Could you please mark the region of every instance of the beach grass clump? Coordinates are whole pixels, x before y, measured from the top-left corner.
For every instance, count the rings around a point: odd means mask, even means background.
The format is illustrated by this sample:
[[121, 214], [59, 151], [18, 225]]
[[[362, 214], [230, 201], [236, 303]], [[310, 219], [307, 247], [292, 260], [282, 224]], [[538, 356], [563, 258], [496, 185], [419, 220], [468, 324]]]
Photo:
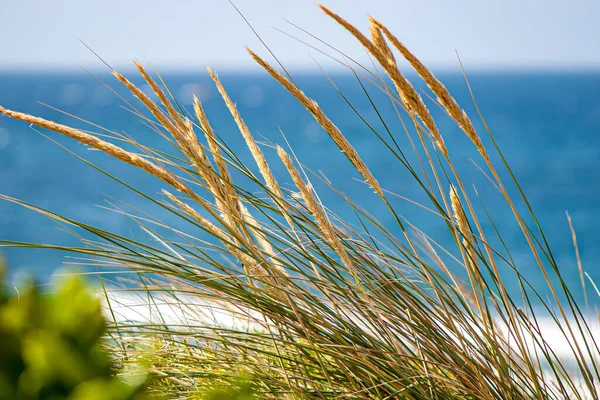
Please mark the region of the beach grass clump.
[[[598, 350], [589, 321], [568, 285], [531, 207], [489, 130], [480, 132], [445, 87], [383, 23], [370, 17], [369, 37], [339, 15], [321, 5], [321, 9], [363, 46], [375, 62], [372, 70], [356, 63], [349, 66], [370, 101], [366, 83], [383, 92], [402, 118], [411, 121], [402, 132], [389, 129], [380, 113], [382, 131], [360, 116], [365, 131], [398, 161], [394, 167], [408, 172], [427, 201], [419, 204], [438, 218], [439, 228], [450, 236], [452, 245], [441, 247], [398, 213], [394, 194], [386, 190], [335, 121], [293, 79], [250, 49], [248, 54], [307, 110], [348, 160], [348, 166], [373, 192], [367, 208], [338, 191], [328, 180], [306, 168], [291, 148], [260, 145], [216, 73], [208, 70], [254, 161], [244, 165], [213, 127], [201, 101], [194, 99], [193, 111], [181, 108], [163, 83], [138, 62], [136, 68], [155, 96], [151, 97], [118, 71], [112, 74], [137, 100], [126, 105], [174, 147], [173, 155], [156, 150], [121, 135], [113, 137], [139, 149], [133, 152], [97, 135], [1, 107], [1, 114], [69, 137], [148, 173], [166, 185], [161, 195], [147, 195], [131, 184], [130, 189], [189, 227], [186, 231], [174, 228], [171, 221], [128, 212], [154, 242], [126, 237], [56, 215], [17, 199], [3, 197], [95, 235], [96, 240], [85, 240], [82, 246], [62, 249], [92, 257], [105, 268], [121, 268], [131, 276], [122, 288], [106, 284], [107, 312], [113, 317], [111, 350], [123, 362], [143, 360], [154, 377], [153, 390], [174, 398], [202, 398], [211, 391], [233, 385], [241, 390], [247, 385], [257, 398], [456, 399], [598, 399]], [[455, 167], [456, 159], [421, 94], [399, 68], [397, 57], [405, 58], [423, 80], [441, 107], [479, 152], [481, 167], [508, 207], [510, 215], [496, 215], [483, 204]], [[543, 278], [533, 286], [522, 273], [495, 227], [494, 218], [514, 219]], [[323, 204], [314, 186], [329, 186], [356, 215], [356, 221], [344, 221]], [[569, 347], [570, 363], [556, 353], [539, 326], [541, 313], [558, 328]], [[370, 207], [387, 210], [394, 226], [384, 225], [374, 218]], [[406, 134], [412, 146], [401, 149], [394, 138]], [[146, 310], [144, 315], [131, 315], [134, 303]], [[279, 158], [268, 162], [264, 152], [275, 152]], [[17, 243], [26, 247], [45, 247], [40, 245]], [[275, 174], [274, 162], [284, 175]]]

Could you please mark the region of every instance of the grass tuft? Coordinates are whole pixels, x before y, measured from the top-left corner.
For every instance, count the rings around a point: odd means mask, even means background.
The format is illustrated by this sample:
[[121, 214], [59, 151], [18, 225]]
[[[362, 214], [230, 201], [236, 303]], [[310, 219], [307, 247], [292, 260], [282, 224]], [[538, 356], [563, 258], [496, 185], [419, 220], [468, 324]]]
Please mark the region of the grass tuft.
[[[95, 240], [84, 239], [81, 247], [64, 247], [3, 241], [3, 246], [50, 247], [79, 254], [128, 275], [118, 284], [104, 286], [113, 321], [111, 346], [114, 356], [124, 363], [144, 362], [154, 377], [152, 390], [174, 398], [203, 398], [203, 394], [228, 386], [255, 393], [258, 398], [458, 399], [597, 399], [600, 376], [596, 362], [600, 353], [587, 318], [566, 283], [534, 213], [492, 136], [489, 149], [469, 118], [439, 80], [379, 21], [370, 17], [370, 38], [332, 10], [320, 8], [361, 43], [383, 70], [384, 76], [361, 65], [352, 70], [386, 132], [365, 120], [340, 91], [364, 125], [398, 162], [395, 168], [407, 170], [428, 202], [418, 204], [438, 216], [439, 226], [454, 242], [443, 248], [399, 216], [391, 192], [381, 185], [350, 141], [321, 107], [292, 80], [248, 48], [249, 55], [309, 112], [347, 158], [356, 172], [374, 192], [368, 206], [388, 211], [396, 226], [385, 226], [323, 177], [311, 174], [294, 153], [276, 145], [278, 159], [268, 163], [263, 147], [257, 142], [215, 72], [208, 70], [254, 159], [258, 175], [231, 151], [212, 127], [201, 103], [194, 98], [193, 116], [180, 108], [142, 64], [136, 62], [137, 70], [156, 95], [157, 103], [118, 71], [112, 73], [146, 109], [148, 116], [142, 116], [174, 146], [174, 155], [156, 151], [133, 141], [140, 153], [128, 151], [96, 136], [64, 125], [0, 107], [0, 114], [62, 134], [136, 167], [161, 180], [167, 187], [160, 196], [151, 196], [113, 177], [188, 227], [185, 231], [149, 215], [128, 213], [152, 239], [151, 243], [122, 236], [57, 215], [8, 196], [3, 197], [95, 236]], [[520, 228], [544, 280], [531, 284], [520, 272], [507, 247], [495, 248], [492, 243], [503, 243], [493, 218], [509, 218], [478, 211], [454, 164], [456, 157], [448, 148], [426, 103], [398, 67], [397, 57], [405, 58], [425, 82], [449, 117], [463, 130], [481, 156], [484, 170], [510, 209], [516, 225]], [[386, 95], [402, 119], [405, 113], [413, 123], [403, 132], [392, 132], [363, 83], [367, 80]], [[356, 221], [343, 220], [323, 205], [311, 179], [334, 191], [356, 215]], [[542, 312], [567, 344], [568, 361], [554, 349], [540, 326]], [[404, 132], [412, 147], [401, 148], [395, 138]], [[282, 164], [289, 176], [276, 179], [275, 172]], [[518, 282], [520, 293], [509, 292], [507, 283]], [[506, 185], [518, 188], [515, 200]], [[540, 293], [550, 291], [550, 300]], [[483, 225], [495, 228], [484, 232]]]

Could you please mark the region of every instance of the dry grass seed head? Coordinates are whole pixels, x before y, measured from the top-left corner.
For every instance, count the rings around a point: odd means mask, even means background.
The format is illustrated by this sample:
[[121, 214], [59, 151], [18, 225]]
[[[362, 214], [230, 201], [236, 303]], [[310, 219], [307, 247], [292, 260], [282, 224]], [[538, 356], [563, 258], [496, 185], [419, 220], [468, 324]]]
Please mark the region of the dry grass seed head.
[[278, 183], [275, 178], [261, 150], [254, 139], [249, 129], [243, 120], [233, 101], [232, 101], [218, 77], [210, 68], [206, 68], [209, 74], [215, 83], [219, 92], [236, 123], [250, 151], [256, 162], [260, 172], [267, 186], [278, 198], [282, 198], [282, 193]]
[[299, 190], [305, 204], [315, 219], [319, 229], [328, 243], [340, 258], [342, 262], [358, 283], [359, 279], [357, 275], [353, 264], [348, 254], [343, 247], [342, 244], [325, 212], [312, 193], [307, 184], [303, 181], [290, 156], [282, 148], [278, 146], [277, 151], [280, 158], [288, 171], [294, 183]]
[[251, 214], [247, 208], [244, 204], [240, 203], [241, 212], [246, 224], [247, 224], [254, 235], [258, 244], [268, 258], [279, 271], [283, 273], [285, 272], [284, 268], [277, 258], [273, 247], [263, 231], [263, 229], [260, 224]]
[[167, 191], [163, 190], [163, 193], [174, 203], [187, 214], [198, 222], [211, 234], [219, 239], [226, 247], [231, 254], [243, 265], [246, 272], [250, 278], [257, 277], [264, 277], [267, 272], [263, 266], [253, 258], [239, 249], [236, 244], [240, 243], [236, 240], [224, 230], [211, 222], [205, 218], [192, 207], [178, 199], [178, 198]]
[[175, 123], [182, 131], [186, 131], [186, 127], [184, 121], [181, 117], [180, 113], [175, 110], [171, 102], [167, 97], [164, 92], [159, 86], [156, 82], [147, 72], [141, 63], [135, 61], [136, 67], [141, 75], [148, 84], [152, 89], [161, 102], [168, 112], [171, 118]]
[[[218, 177], [214, 176], [216, 180], [214, 185], [219, 187], [223, 196], [222, 201], [228, 206], [228, 210], [234, 214], [233, 220], [241, 220], [242, 214], [239, 205], [239, 200], [230, 174], [226, 162], [221, 153], [219, 145], [216, 140], [215, 135], [202, 106], [198, 99], [194, 94], [194, 110], [209, 145], [210, 152], [212, 153], [218, 172]], [[207, 161], [209, 165], [213, 164]]]
[[269, 64], [251, 50], [247, 49], [249, 53], [257, 63], [261, 66], [287, 90], [312, 114], [315, 119], [331, 137], [336, 144], [349, 160], [355, 168], [380, 197], [384, 198], [383, 192], [378, 182], [354, 148], [337, 127], [324, 113], [318, 104], [307, 96], [304, 92], [277, 71]]
[[460, 107], [444, 85], [433, 75], [429, 69], [425, 67], [415, 55], [407, 49], [401, 41], [393, 34], [389, 30], [384, 24], [369, 16], [372, 28], [383, 32], [388, 39], [392, 44], [413, 67], [437, 97], [439, 102], [474, 144], [478, 150], [482, 155], [486, 156], [485, 150], [477, 133], [469, 118], [466, 114]]
[[[236, 123], [254, 159], [265, 182], [267, 187], [271, 192], [276, 203], [286, 221], [293, 230], [293, 220], [288, 211], [288, 206], [284, 200], [281, 189], [268, 164], [261, 149], [257, 144], [249, 129], [242, 118], [234, 103], [229, 96], [217, 75], [211, 69], [207, 67], [207, 71], [215, 83], [219, 92]], [[197, 110], [203, 114], [201, 107]]]
[[409, 113], [414, 113], [419, 117], [435, 139], [434, 143], [440, 150], [447, 157], [447, 150], [442, 137], [428, 109], [421, 98], [412, 85], [400, 72], [394, 58], [386, 56], [377, 45], [372, 42], [354, 26], [346, 20], [323, 5], [318, 5], [324, 12], [342, 26], [356, 38], [376, 59], [385, 70], [391, 79], [405, 107]]
[[177, 137], [178, 135], [177, 127], [173, 122], [158, 106], [155, 102], [151, 100], [149, 96], [131, 82], [124, 76], [117, 71], [113, 71], [112, 74], [126, 87], [131, 91], [134, 96], [138, 98], [158, 121], [173, 137]]
[[[228, 207], [227, 200], [224, 201], [218, 183], [215, 179], [214, 173], [211, 165], [196, 137], [191, 124], [187, 124], [180, 118], [181, 122], [177, 125], [159, 108], [157, 104], [148, 97], [142, 90], [137, 87], [121, 74], [113, 70], [113, 75], [124, 85], [143, 103], [159, 122], [171, 135], [176, 141], [195, 166], [203, 180], [205, 181], [213, 195], [217, 198], [220, 206], [224, 209]], [[165, 102], [170, 105], [170, 103], [162, 91], [146, 72], [141, 64], [136, 63], [140, 72], [144, 78], [154, 89], [161, 101]], [[171, 105], [172, 112], [175, 116], [177, 114]]]
[[76, 129], [51, 121], [7, 109], [0, 105], [0, 113], [14, 119], [29, 123], [64, 135], [103, 152], [128, 164], [139, 168], [152, 175], [160, 179], [177, 190], [187, 194], [193, 193], [189, 187], [167, 169], [151, 162], [137, 154], [127, 151], [111, 143], [105, 141], [99, 138]]
[[222, 241], [226, 245], [234, 240], [226, 231], [225, 231], [205, 218], [192, 207], [185, 203], [169, 192], [163, 189], [163, 193], [174, 203], [188, 215], [190, 216], [202, 225], [212, 235], [216, 237]]
[[383, 36], [381, 31], [378, 27], [371, 23], [370, 27], [371, 37], [372, 41], [382, 54], [390, 60], [396, 62], [395, 58], [392, 52], [386, 42]]
[[467, 252], [467, 258], [466, 260], [467, 266], [473, 269], [477, 267], [478, 259], [473, 243], [473, 236], [465, 213], [463, 208], [457, 191], [453, 184], [451, 185], [450, 194], [451, 205], [459, 232], [463, 238], [462, 242]]
[[221, 153], [221, 151], [214, 132], [210, 124], [203, 107], [198, 98], [194, 94], [193, 101], [194, 110], [200, 124], [200, 126], [205, 135], [210, 150], [216, 163], [219, 174], [225, 185], [234, 185], [228, 169], [227, 164]]
[[[199, 173], [202, 178], [209, 186], [211, 191], [215, 197], [223, 197], [219, 193], [221, 191], [218, 179], [216, 179], [212, 166], [201, 145], [198, 140], [191, 123], [186, 117], [183, 117], [176, 111], [164, 92], [154, 80], [150, 76], [142, 65], [136, 61], [135, 65], [146, 82], [147, 82], [168, 112], [172, 122], [173, 120], [175, 125], [164, 125], [172, 128], [169, 131], [176, 141], [182, 150], [188, 157]], [[142, 101], [151, 111], [156, 108], [147, 106], [148, 101], [153, 102], [149, 98]], [[165, 124], [164, 120], [168, 117], [161, 112], [161, 117], [160, 122]], [[137, 96], [137, 90], [133, 93]]]
[[228, 223], [235, 227], [235, 219], [239, 220], [239, 212], [235, 215], [236, 208], [230, 196], [226, 196], [218, 177], [217, 177], [211, 164], [202, 147], [198, 141], [190, 121], [182, 118], [173, 107], [171, 103], [155, 81], [151, 78], [144, 68], [140, 63], [136, 62], [136, 65], [141, 75], [151, 87], [164, 106], [168, 111], [171, 119], [166, 115], [160, 109], [147, 95], [123, 76], [115, 71], [113, 73], [135, 96], [139, 98], [142, 102], [173, 137], [181, 149], [187, 156], [206, 184], [211, 194], [215, 197], [218, 208]]
[[219, 176], [218, 176], [200, 143], [198, 141], [194, 131], [192, 123], [186, 118], [184, 123], [186, 128], [183, 136], [177, 138], [177, 142], [189, 157], [191, 163], [207, 186], [208, 191], [213, 195], [218, 209], [225, 220], [233, 227], [238, 227], [238, 221], [241, 221], [241, 214], [237, 205], [236, 196], [229, 195]]

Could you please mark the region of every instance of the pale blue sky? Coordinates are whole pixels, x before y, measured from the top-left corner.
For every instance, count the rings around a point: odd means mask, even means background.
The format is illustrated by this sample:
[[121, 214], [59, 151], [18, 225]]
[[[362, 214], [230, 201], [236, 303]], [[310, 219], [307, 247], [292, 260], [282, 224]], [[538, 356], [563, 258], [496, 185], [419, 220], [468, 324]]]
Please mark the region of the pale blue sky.
[[[0, 69], [22, 69], [77, 68], [81, 65], [95, 70], [102, 66], [78, 40], [83, 40], [115, 67], [129, 66], [132, 59], [146, 56], [160, 69], [198, 69], [208, 64], [217, 68], [252, 68], [252, 63], [242, 47], [247, 44], [262, 54], [267, 53], [227, 0], [107, 0], [97, 1], [75, 0], [0, 0]], [[600, 68], [600, 0], [373, 0], [367, 1], [337, 0], [322, 0], [325, 4], [363, 29], [367, 29], [366, 14], [370, 13], [384, 22], [429, 66], [441, 68], [457, 68], [455, 48], [468, 68]], [[272, 25], [301, 37], [306, 37], [282, 19], [288, 19], [362, 60], [366, 60], [364, 54], [344, 31], [320, 12], [311, 0], [237, 0], [236, 4], [286, 65], [291, 68], [316, 68], [308, 53], [317, 53], [274, 30]], [[322, 56], [316, 56], [320, 63], [333, 65]]]

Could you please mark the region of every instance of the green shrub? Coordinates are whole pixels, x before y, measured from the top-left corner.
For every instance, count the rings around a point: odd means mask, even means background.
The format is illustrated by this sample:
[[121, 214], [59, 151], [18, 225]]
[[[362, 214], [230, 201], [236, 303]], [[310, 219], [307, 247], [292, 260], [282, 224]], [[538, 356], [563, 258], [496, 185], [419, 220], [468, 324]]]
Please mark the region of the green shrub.
[[0, 376], [0, 399], [14, 399], [125, 400], [146, 398], [143, 393], [144, 377], [137, 377], [127, 380], [115, 377], [112, 360], [102, 346], [102, 340], [106, 327], [99, 300], [93, 296], [78, 278], [70, 278], [57, 285], [56, 293], [44, 294], [33, 283], [9, 297], [6, 290], [0, 286]]
[[208, 400], [251, 400], [255, 399], [249, 382], [241, 382], [240, 386], [236, 388], [232, 387], [227, 390], [215, 390], [204, 396]]

